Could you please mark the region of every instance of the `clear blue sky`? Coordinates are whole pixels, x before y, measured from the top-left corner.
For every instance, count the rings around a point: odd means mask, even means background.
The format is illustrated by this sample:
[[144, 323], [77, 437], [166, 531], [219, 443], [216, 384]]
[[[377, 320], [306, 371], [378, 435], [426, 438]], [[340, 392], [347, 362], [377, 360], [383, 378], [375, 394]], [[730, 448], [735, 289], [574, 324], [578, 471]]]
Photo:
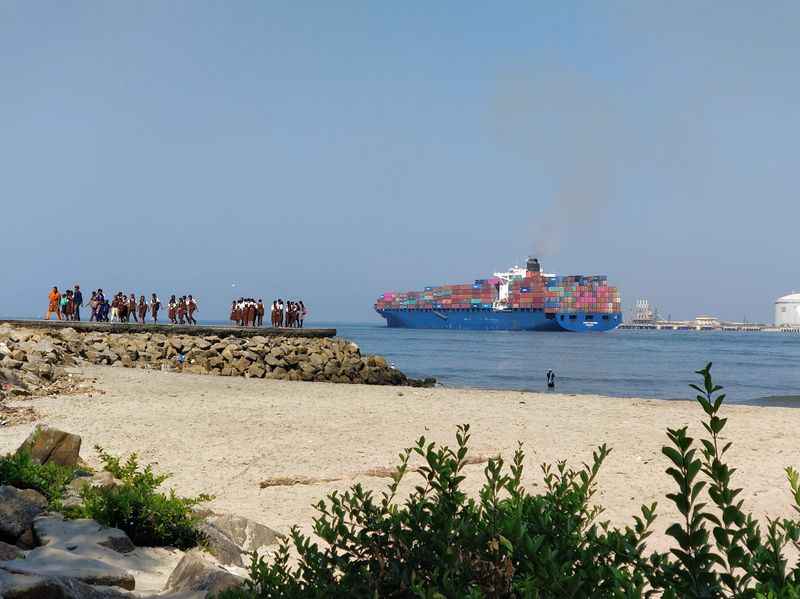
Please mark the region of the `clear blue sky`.
[[773, 298], [800, 287], [798, 175], [800, 128], [798, 2], [595, 2], [518, 3], [264, 2], [4, 2], [0, 3], [0, 196], [2, 204], [0, 315], [41, 314], [52, 284], [161, 294], [194, 292], [206, 318], [224, 318], [232, 294], [305, 298], [315, 319], [367, 321], [376, 318], [370, 306], [379, 292], [479, 278], [538, 252], [549, 272], [606, 274], [621, 287], [624, 306], [643, 296], [677, 318], [709, 313], [729, 318], [770, 319]]

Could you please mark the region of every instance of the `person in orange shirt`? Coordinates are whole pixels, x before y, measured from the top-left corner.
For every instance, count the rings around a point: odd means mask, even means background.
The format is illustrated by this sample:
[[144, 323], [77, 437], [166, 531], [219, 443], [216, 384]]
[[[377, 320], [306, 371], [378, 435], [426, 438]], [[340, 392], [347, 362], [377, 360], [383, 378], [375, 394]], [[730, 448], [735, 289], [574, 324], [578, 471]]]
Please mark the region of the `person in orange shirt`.
[[48, 299], [49, 300], [48, 309], [44, 320], [50, 320], [53, 313], [55, 314], [58, 321], [62, 319], [59, 302], [60, 302], [60, 294], [57, 286], [54, 286], [49, 294]]

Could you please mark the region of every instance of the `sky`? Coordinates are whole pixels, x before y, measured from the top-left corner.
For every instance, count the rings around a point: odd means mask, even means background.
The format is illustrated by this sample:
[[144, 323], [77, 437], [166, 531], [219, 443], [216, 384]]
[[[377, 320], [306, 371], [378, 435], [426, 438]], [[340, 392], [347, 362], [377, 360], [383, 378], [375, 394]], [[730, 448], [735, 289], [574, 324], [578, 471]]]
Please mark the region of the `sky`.
[[620, 288], [625, 308], [644, 297], [674, 319], [709, 313], [723, 318], [770, 322], [774, 298], [800, 288], [798, 175], [800, 171], [800, 79], [798, 75], [800, 3], [794, 2], [609, 2], [402, 3], [378, 2], [1, 2], [0, 7], [0, 257], [0, 316], [43, 314], [52, 284], [161, 295], [193, 293], [200, 301], [201, 318], [225, 319], [233, 296], [304, 298], [312, 321], [378, 322], [371, 306], [379, 293], [482, 278], [538, 254], [547, 272], [606, 275]]

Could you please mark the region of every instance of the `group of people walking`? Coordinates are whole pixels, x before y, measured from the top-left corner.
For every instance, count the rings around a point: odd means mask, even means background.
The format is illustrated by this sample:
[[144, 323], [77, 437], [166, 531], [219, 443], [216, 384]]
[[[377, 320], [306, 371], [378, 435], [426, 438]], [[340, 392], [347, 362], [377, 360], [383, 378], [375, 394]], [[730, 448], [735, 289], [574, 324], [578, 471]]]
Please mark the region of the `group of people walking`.
[[83, 303], [83, 298], [80, 286], [76, 284], [73, 289], [69, 289], [63, 292], [59, 291], [58, 287], [54, 286], [48, 296], [48, 307], [45, 319], [49, 321], [54, 314], [58, 320], [71, 320], [80, 321], [80, 308], [85, 306]]
[[[146, 323], [149, 315], [153, 323], [157, 323], [162, 304], [157, 294], [153, 293], [148, 301], [143, 294], [137, 298], [135, 293], [125, 294], [119, 291], [109, 299], [100, 288], [91, 292], [90, 299], [85, 303], [80, 287], [77, 283], [73, 288], [62, 291], [55, 285], [48, 296], [48, 308], [44, 320], [49, 320], [54, 316], [58, 320], [81, 321], [81, 308], [89, 308], [91, 312], [88, 320], [97, 322]], [[271, 327], [302, 328], [308, 312], [303, 301], [296, 301], [277, 299], [271, 305]], [[263, 299], [245, 298], [232, 301], [230, 319], [239, 326], [262, 327], [266, 310]], [[192, 294], [181, 296], [172, 295], [167, 305], [168, 319], [171, 324], [183, 324], [198, 325], [195, 315], [198, 310], [198, 303]]]
[[137, 301], [136, 294], [132, 293], [128, 296], [121, 292], [117, 292], [110, 301], [104, 296], [102, 289], [93, 292], [88, 304], [92, 311], [90, 321], [105, 322], [120, 322], [127, 323], [131, 321], [144, 324], [149, 312], [153, 321], [157, 323], [158, 313], [161, 306], [161, 302], [155, 293], [152, 294], [149, 303], [142, 294]]
[[[109, 299], [100, 288], [92, 291], [90, 299], [85, 303], [80, 287], [77, 283], [73, 288], [62, 292], [54, 285], [48, 297], [48, 309], [44, 320], [49, 320], [54, 316], [59, 320], [81, 321], [81, 307], [91, 309], [90, 321], [100, 322], [147, 323], [148, 313], [154, 323], [158, 323], [158, 316], [162, 306], [161, 301], [154, 292], [148, 301], [142, 294], [137, 301], [135, 292], [127, 296], [119, 291]], [[198, 311], [197, 301], [191, 294], [178, 299], [172, 294], [168, 307], [168, 317], [172, 324], [197, 324], [194, 314]]]
[[[302, 301], [289, 301], [285, 303], [281, 298], [273, 302], [271, 308], [271, 326], [275, 328], [281, 327], [296, 328], [302, 328], [308, 311]], [[241, 298], [233, 301], [231, 307], [230, 320], [240, 326], [262, 327], [266, 309], [262, 299], [246, 298]]]
[[168, 318], [172, 324], [182, 324], [196, 325], [198, 321], [194, 318], [194, 314], [198, 309], [198, 304], [191, 294], [187, 296], [182, 296], [176, 299], [176, 295], [172, 295], [168, 304]]
[[241, 298], [232, 301], [230, 319], [239, 326], [263, 326], [263, 320], [265, 313], [265, 307], [261, 298], [257, 300], [250, 298]]

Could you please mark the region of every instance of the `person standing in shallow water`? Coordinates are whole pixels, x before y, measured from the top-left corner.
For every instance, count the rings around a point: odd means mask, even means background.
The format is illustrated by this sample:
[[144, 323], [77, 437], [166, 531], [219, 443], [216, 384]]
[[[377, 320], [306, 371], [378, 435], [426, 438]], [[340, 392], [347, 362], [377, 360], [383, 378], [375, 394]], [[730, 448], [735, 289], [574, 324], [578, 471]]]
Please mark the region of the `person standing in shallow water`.
[[555, 388], [555, 374], [553, 370], [552, 369], [548, 369], [546, 373], [546, 378], [547, 386], [550, 390]]

